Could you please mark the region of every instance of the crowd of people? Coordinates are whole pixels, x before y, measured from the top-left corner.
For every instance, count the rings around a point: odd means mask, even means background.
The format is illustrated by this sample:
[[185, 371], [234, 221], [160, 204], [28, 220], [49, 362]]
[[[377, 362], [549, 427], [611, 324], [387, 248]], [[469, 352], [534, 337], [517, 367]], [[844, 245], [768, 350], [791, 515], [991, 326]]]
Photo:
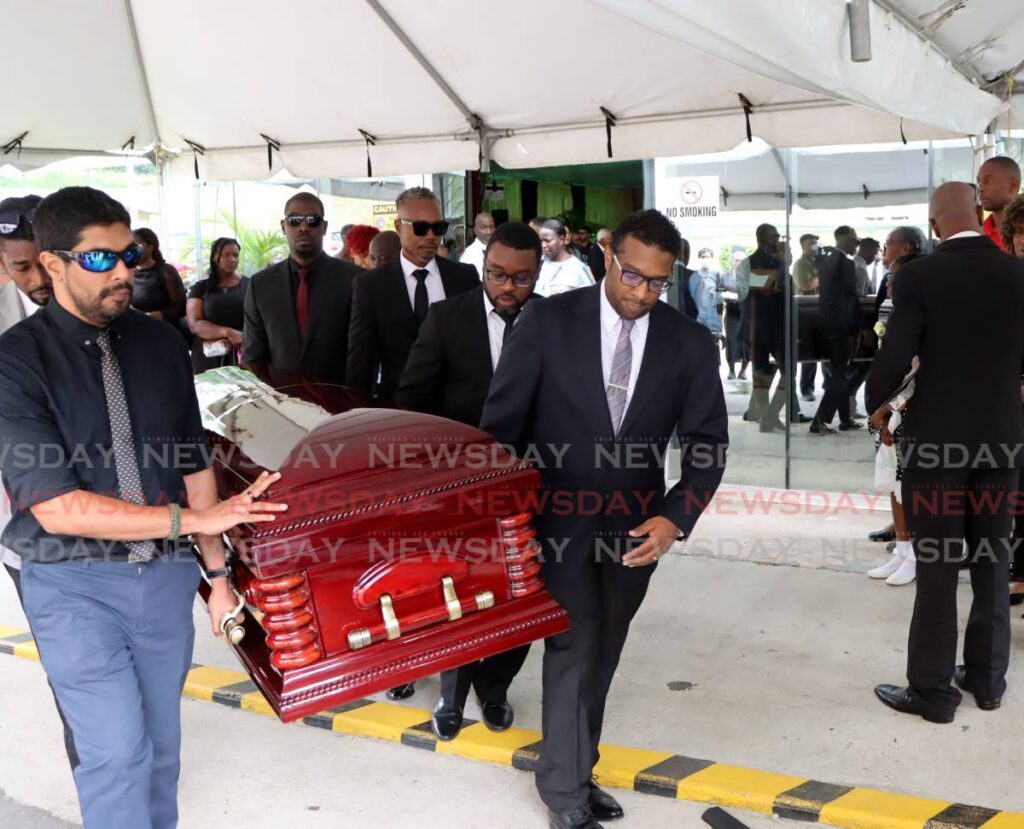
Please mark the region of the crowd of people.
[[[60, 711], [86, 825], [174, 827], [180, 739], [179, 698], [192, 651], [191, 605], [200, 575], [188, 550], [194, 538], [212, 589], [208, 610], [215, 621], [235, 605], [220, 534], [239, 523], [271, 521], [287, 507], [258, 498], [277, 477], [266, 472], [241, 494], [221, 503], [200, 449], [205, 443], [191, 373], [237, 363], [275, 386], [297, 378], [343, 385], [402, 407], [477, 426], [518, 451], [566, 446], [569, 453], [539, 467], [548, 488], [620, 494], [629, 507], [585, 515], [540, 509], [535, 526], [542, 545], [565, 541], [544, 563], [545, 586], [568, 612], [572, 628], [544, 643], [543, 742], [535, 781], [554, 828], [591, 829], [623, 815], [621, 806], [593, 781], [608, 692], [629, 628], [660, 557], [691, 532], [722, 478], [729, 430], [718, 355], [724, 345], [730, 378], [753, 368], [746, 418], [767, 433], [784, 428], [783, 411], [818, 435], [860, 429], [855, 400], [862, 383], [878, 447], [895, 447], [893, 559], [871, 575], [918, 585], [908, 659], [908, 685], [875, 689], [886, 706], [936, 722], [951, 722], [963, 687], [986, 709], [998, 708], [1005, 686], [1009, 639], [1009, 553], [975, 554], [1011, 536], [1009, 504], [927, 512], [910, 497], [936, 490], [1008, 492], [1017, 488], [1016, 457], [961, 469], [922, 467], [919, 444], [1024, 444], [1021, 385], [1024, 339], [1024, 205], [1016, 163], [998, 157], [982, 165], [977, 186], [953, 182], [936, 189], [929, 210], [940, 246], [931, 254], [919, 228], [897, 227], [879, 244], [842, 225], [827, 248], [808, 233], [794, 262], [774, 225], [758, 226], [754, 253], [738, 252], [729, 273], [718, 273], [714, 251], [701, 248], [691, 271], [689, 245], [663, 214], [646, 209], [595, 235], [552, 218], [498, 224], [487, 212], [474, 217], [474, 242], [460, 250], [434, 192], [415, 186], [397, 196], [395, 230], [351, 226], [340, 258], [323, 251], [328, 222], [319, 197], [300, 191], [285, 202], [281, 223], [289, 257], [250, 276], [239, 274], [240, 242], [220, 237], [211, 248], [208, 274], [186, 291], [150, 229], [131, 229], [126, 209], [101, 191], [79, 188], [0, 202], [0, 259], [10, 277], [0, 296], [0, 429], [16, 444], [94, 447], [58, 470], [0, 460], [6, 489], [17, 506], [3, 535], [5, 563], [17, 586]], [[477, 693], [486, 728], [504, 732], [515, 720], [507, 693], [529, 650], [521, 648], [444, 674], [431, 725], [439, 740], [458, 736], [469, 692]], [[796, 379], [797, 356], [786, 344], [787, 296], [799, 322], [801, 297], [815, 296], [819, 348]], [[970, 567], [975, 594], [962, 666], [956, 666], [955, 588], [961, 564]], [[172, 469], [138, 463], [139, 444], [169, 440], [182, 449]], [[636, 443], [628, 467], [596, 467], [594, 446]], [[665, 491], [664, 450], [670, 439], [685, 444], [678, 481]], [[814, 400], [815, 357], [822, 363], [825, 390], [813, 417], [801, 415], [797, 395]], [[868, 345], [861, 324], [864, 297], [882, 318]], [[927, 539], [955, 542], [956, 556], [928, 556]], [[111, 447], [114, 464], [92, 463], [96, 448]], [[416, 692], [407, 684], [387, 692], [395, 700]], [[594, 555], [598, 538], [614, 555]], [[972, 348], [959, 345], [967, 322]]]

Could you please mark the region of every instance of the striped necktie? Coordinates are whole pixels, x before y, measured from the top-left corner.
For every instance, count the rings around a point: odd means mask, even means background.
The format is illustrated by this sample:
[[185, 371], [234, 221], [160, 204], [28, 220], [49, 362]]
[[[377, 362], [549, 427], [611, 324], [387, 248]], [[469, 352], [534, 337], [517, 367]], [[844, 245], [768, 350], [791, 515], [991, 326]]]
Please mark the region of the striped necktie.
[[620, 319], [621, 326], [619, 337], [614, 351], [606, 394], [611, 421], [616, 435], [618, 435], [626, 406], [628, 387], [631, 372], [632, 356], [631, 331], [634, 324], [633, 320]]

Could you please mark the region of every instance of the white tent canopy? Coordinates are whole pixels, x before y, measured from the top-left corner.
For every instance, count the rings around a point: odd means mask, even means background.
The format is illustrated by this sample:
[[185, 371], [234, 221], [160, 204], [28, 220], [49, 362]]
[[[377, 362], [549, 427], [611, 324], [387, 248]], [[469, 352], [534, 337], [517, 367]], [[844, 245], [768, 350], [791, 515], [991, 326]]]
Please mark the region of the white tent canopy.
[[[728, 152], [693, 156], [659, 158], [655, 163], [655, 177], [717, 176], [721, 188], [720, 203], [727, 210], [782, 210], [786, 204], [786, 169], [794, 203], [804, 209], [889, 206], [919, 204], [927, 201], [929, 180], [936, 186], [947, 180], [973, 181], [981, 159], [971, 146], [962, 141], [936, 141], [929, 149], [929, 142], [835, 146], [796, 149], [779, 153], [759, 140]], [[939, 165], [930, 165], [929, 153], [942, 159]]]
[[367, 175], [368, 154], [374, 176], [475, 168], [492, 158], [508, 169], [607, 160], [610, 124], [612, 158], [631, 159], [717, 151], [735, 146], [747, 136], [741, 95], [751, 104], [750, 129], [771, 145], [793, 147], [900, 140], [979, 134], [1004, 108], [1000, 99], [976, 87], [942, 51], [874, 0], [871, 9], [871, 62], [851, 62], [846, 4], [841, 0], [557, 0], [467, 3], [456, 0], [316, 0], [289, 6], [267, 0], [35, 0], [5, 7], [7, 65], [33, 67], [33, 80], [4, 97], [2, 142], [9, 142], [0, 162], [110, 150], [153, 150], [209, 180], [264, 178], [286, 169], [299, 177]]

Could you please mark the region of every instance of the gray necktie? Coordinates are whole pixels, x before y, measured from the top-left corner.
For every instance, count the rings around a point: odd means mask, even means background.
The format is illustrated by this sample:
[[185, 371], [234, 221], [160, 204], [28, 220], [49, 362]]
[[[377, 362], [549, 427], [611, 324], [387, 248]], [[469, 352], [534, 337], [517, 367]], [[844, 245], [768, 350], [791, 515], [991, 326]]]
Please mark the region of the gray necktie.
[[[119, 498], [136, 506], [145, 504], [130, 415], [127, 405], [122, 375], [118, 359], [112, 350], [109, 331], [105, 329], [95, 338], [101, 352], [101, 369], [110, 425], [113, 451], [118, 481]], [[153, 541], [124, 541], [129, 551], [129, 562], [144, 562], [153, 559], [157, 553], [157, 547]]]
[[612, 359], [612, 366], [609, 376], [609, 381], [606, 393], [609, 411], [615, 434], [618, 435], [625, 409], [632, 362], [632, 348], [630, 336], [634, 321], [621, 319], [621, 328]]

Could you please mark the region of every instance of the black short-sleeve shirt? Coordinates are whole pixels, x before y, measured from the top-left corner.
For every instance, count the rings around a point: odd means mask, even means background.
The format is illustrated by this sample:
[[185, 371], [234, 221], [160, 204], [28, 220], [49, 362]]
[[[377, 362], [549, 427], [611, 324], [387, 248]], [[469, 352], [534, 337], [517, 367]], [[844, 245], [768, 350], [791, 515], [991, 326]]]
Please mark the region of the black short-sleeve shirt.
[[[28, 561], [51, 562], [74, 558], [128, 559], [128, 549], [120, 542], [47, 534], [29, 508], [71, 491], [85, 490], [118, 498], [118, 482], [96, 336], [101, 330], [76, 318], [54, 300], [0, 337], [0, 468], [13, 513], [0, 541]], [[189, 357], [178, 331], [131, 308], [109, 325], [113, 350], [119, 360], [131, 419], [141, 479], [147, 505], [187, 504], [183, 476], [209, 467], [210, 459], [197, 402]], [[188, 549], [187, 540], [174, 544], [157, 540], [166, 553]]]

